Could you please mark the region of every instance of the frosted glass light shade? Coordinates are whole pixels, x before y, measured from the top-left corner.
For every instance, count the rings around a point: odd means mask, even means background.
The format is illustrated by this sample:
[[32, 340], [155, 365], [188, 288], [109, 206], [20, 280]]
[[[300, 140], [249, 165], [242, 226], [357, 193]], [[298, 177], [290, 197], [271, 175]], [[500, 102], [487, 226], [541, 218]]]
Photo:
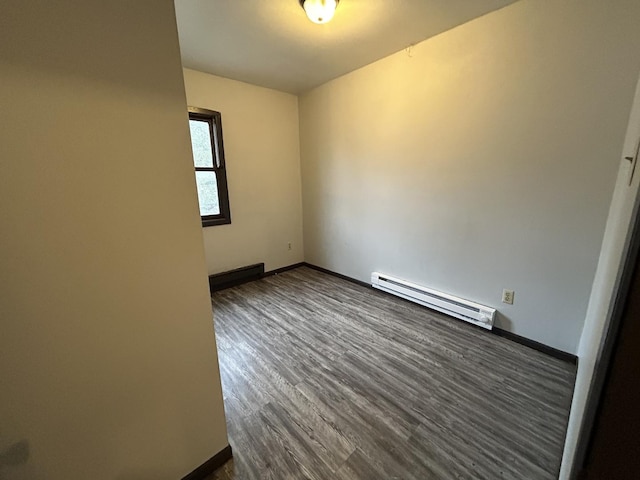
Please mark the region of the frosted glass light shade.
[[316, 24], [323, 24], [328, 22], [333, 18], [339, 0], [302, 0], [301, 3], [309, 19]]

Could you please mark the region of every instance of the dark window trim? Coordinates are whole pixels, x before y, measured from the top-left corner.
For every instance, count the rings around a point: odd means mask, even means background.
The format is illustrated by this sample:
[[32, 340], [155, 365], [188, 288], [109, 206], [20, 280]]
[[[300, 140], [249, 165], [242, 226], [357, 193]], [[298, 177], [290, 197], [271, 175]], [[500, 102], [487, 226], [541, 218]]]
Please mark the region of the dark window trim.
[[214, 171], [216, 176], [220, 214], [201, 216], [202, 226], [206, 227], [219, 225], [230, 224], [231, 220], [227, 179], [226, 172], [221, 115], [219, 112], [196, 107], [188, 107], [189, 119], [193, 120], [206, 121], [209, 125], [214, 163], [214, 167], [195, 167], [195, 171]]

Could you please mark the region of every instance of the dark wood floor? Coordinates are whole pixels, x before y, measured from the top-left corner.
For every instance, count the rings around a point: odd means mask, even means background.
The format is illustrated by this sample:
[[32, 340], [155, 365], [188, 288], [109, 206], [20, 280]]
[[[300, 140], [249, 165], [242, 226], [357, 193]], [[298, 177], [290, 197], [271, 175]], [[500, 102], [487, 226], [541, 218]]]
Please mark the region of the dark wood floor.
[[472, 326], [402, 300], [304, 267], [214, 294], [213, 305], [227, 421], [234, 458], [213, 479], [489, 479], [557, 479], [576, 367]]

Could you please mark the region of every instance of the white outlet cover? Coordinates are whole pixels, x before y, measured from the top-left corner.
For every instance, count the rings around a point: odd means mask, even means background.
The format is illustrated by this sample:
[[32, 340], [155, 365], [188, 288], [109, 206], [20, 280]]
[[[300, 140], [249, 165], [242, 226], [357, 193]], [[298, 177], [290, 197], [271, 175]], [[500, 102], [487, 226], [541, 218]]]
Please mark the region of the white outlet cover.
[[516, 293], [512, 290], [503, 289], [502, 298], [502, 302], [506, 304], [513, 304], [514, 300], [514, 293]]

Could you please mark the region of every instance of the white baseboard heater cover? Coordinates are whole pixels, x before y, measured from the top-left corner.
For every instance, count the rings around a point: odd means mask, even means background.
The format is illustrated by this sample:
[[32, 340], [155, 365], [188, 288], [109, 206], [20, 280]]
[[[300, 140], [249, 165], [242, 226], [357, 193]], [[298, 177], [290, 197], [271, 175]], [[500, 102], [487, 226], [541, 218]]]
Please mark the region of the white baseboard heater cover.
[[434, 290], [377, 272], [372, 272], [372, 286], [376, 288], [403, 298], [439, 311], [449, 315], [487, 329], [491, 330], [493, 326], [496, 310], [492, 308], [451, 295]]

